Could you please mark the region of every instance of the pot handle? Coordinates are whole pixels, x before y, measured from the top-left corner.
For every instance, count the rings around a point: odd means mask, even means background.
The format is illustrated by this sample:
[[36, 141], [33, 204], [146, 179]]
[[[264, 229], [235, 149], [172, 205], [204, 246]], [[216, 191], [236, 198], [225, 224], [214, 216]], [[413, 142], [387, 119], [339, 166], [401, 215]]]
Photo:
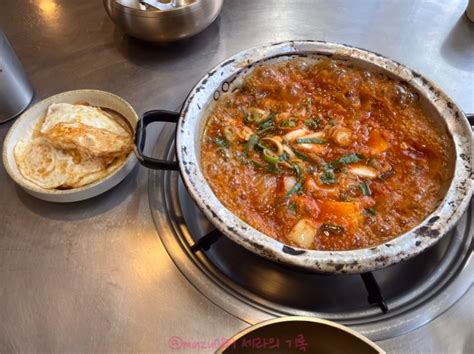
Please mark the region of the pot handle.
[[153, 110], [144, 113], [142, 117], [138, 122], [136, 127], [134, 140], [135, 144], [135, 151], [138, 161], [144, 166], [151, 169], [172, 170], [179, 170], [179, 164], [175, 161], [163, 160], [150, 157], [145, 155], [143, 152], [145, 146], [146, 136], [146, 127], [153, 122], [164, 122], [177, 123], [179, 118], [179, 113], [170, 111], [160, 110]]

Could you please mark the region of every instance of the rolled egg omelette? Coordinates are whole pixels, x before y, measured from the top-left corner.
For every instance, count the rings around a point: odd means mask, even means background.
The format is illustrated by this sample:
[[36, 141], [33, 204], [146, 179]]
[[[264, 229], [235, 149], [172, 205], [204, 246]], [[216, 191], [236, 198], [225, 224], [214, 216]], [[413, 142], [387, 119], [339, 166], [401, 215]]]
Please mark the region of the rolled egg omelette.
[[18, 169], [24, 178], [38, 186], [45, 189], [71, 189], [88, 185], [108, 175], [120, 167], [133, 148], [132, 135], [132, 130], [127, 121], [118, 113], [108, 109], [80, 104], [57, 103], [49, 106], [45, 115], [39, 122], [30, 138], [21, 140], [17, 143], [14, 149], [14, 156]]

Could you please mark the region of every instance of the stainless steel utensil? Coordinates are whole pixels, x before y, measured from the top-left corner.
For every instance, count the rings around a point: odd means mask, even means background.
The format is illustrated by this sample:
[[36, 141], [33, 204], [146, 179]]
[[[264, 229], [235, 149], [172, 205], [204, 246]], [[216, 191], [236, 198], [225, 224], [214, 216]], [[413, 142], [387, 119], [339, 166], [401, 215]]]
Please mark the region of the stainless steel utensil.
[[170, 4], [161, 4], [156, 6], [165, 6], [168, 8], [161, 10], [157, 10], [149, 7], [145, 10], [141, 9], [141, 4], [137, 1], [138, 6], [128, 6], [123, 1], [109, 0], [103, 0], [104, 6], [109, 16], [119, 28], [129, 35], [143, 40], [155, 42], [170, 42], [190, 37], [200, 32], [210, 25], [217, 17], [221, 10], [223, 0], [184, 0], [174, 1]]
[[146, 6], [150, 6], [154, 8], [162, 11], [169, 10], [173, 9], [177, 7], [176, 0], [173, 0], [168, 3], [164, 3], [157, 0], [141, 0], [140, 3], [145, 5]]
[[32, 100], [34, 91], [23, 70], [23, 68], [14, 51], [7, 39], [4, 33], [0, 30], [0, 124], [17, 116], [24, 111]]

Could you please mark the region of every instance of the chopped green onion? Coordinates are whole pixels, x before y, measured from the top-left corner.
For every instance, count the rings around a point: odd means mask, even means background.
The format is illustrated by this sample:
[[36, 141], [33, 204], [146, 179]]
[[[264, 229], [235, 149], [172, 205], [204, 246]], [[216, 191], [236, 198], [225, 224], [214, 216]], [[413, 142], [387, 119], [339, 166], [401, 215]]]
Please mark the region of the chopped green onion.
[[297, 163], [293, 163], [292, 166], [293, 170], [294, 169], [297, 176], [297, 177], [301, 177], [302, 173], [302, 169], [301, 168]]
[[355, 153], [350, 153], [346, 155], [345, 155], [330, 163], [333, 167], [335, 167], [339, 165], [342, 165], [354, 163], [363, 160], [363, 157]]
[[279, 161], [287, 161], [289, 157], [289, 155], [285, 152], [283, 152], [279, 157]]
[[368, 185], [364, 182], [363, 182], [359, 184], [359, 187], [361, 191], [364, 196], [369, 196], [371, 195], [371, 191]]
[[271, 120], [266, 120], [266, 121], [260, 124], [259, 123], [259, 127], [263, 129], [264, 128], [266, 128], [270, 126], [273, 126], [273, 121]]
[[359, 155], [355, 153], [350, 153], [348, 154], [343, 156], [337, 160], [340, 164], [348, 164], [356, 162], [363, 160], [363, 158]]
[[257, 117], [257, 116], [258, 115], [247, 112], [245, 112], [244, 115], [244, 123], [248, 125], [254, 123]]
[[294, 151], [295, 156], [302, 160], [307, 161], [308, 159], [308, 157], [302, 153], [298, 152], [299, 151]]
[[338, 225], [332, 224], [322, 224], [320, 228], [320, 230], [325, 236], [334, 235], [340, 235], [344, 233], [344, 227]]
[[261, 169], [263, 169], [271, 173], [279, 173], [280, 171], [280, 169], [273, 164], [263, 164], [255, 160], [251, 159], [250, 160], [246, 160], [241, 162], [245, 164], [249, 162], [255, 167]]
[[337, 181], [334, 171], [331, 169], [325, 169], [320, 175], [320, 181], [324, 184], [335, 184]]
[[364, 211], [365, 214], [369, 216], [375, 216], [376, 214], [376, 210], [373, 208], [365, 208]]
[[305, 119], [304, 124], [309, 128], [318, 128], [319, 126], [319, 119], [317, 118], [314, 118], [306, 120]]
[[271, 121], [272, 124], [267, 126], [266, 127], [261, 129], [258, 131], [256, 132], [260, 135], [261, 135], [267, 132], [268, 131], [274, 130], [275, 128], [273, 124]]
[[333, 126], [337, 125], [338, 121], [337, 123], [337, 120], [333, 119], [330, 119], [328, 122], [329, 125]]
[[217, 137], [215, 137], [213, 141], [217, 146], [224, 147], [228, 147], [229, 145], [228, 141], [227, 141], [224, 139]]
[[252, 107], [251, 107], [247, 110], [249, 111], [244, 112], [244, 123], [246, 124], [259, 123], [259, 124], [267, 120], [267, 117], [261, 118], [265, 116], [266, 112], [260, 109]]
[[253, 150], [259, 139], [260, 138], [256, 135], [254, 134], [250, 136], [248, 141], [246, 145], [246, 150], [247, 152]]
[[286, 199], [290, 198], [293, 194], [297, 193], [302, 187], [302, 185], [301, 181], [298, 181], [286, 195], [285, 197]]
[[356, 162], [363, 160], [363, 157], [357, 154], [353, 153], [349, 153], [349, 154], [343, 156], [325, 165], [325, 170], [336, 170], [340, 173], [343, 169], [344, 171], [343, 165], [344, 165]]
[[296, 143], [301, 144], [307, 143], [310, 144], [325, 144], [329, 143], [325, 140], [317, 138], [299, 138], [295, 140]]
[[259, 127], [263, 129], [273, 125], [273, 120], [275, 115], [272, 112], [268, 117], [260, 122], [259, 123]]
[[292, 128], [296, 127], [296, 123], [295, 120], [291, 119], [290, 119], [280, 122], [279, 125], [281, 127], [288, 128]]
[[279, 161], [279, 156], [269, 149], [264, 149], [263, 152], [263, 157], [266, 161], [270, 163], [275, 164]]

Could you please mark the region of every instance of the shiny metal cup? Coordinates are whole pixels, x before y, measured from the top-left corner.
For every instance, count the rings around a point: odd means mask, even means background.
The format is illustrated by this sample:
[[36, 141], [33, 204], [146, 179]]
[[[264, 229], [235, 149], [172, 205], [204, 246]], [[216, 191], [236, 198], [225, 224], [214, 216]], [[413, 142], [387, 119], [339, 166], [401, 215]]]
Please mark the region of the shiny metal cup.
[[0, 123], [4, 122], [17, 116], [25, 110], [32, 100], [34, 92], [32, 87], [25, 74], [23, 68], [14, 51], [7, 39], [4, 33], [0, 30]]

